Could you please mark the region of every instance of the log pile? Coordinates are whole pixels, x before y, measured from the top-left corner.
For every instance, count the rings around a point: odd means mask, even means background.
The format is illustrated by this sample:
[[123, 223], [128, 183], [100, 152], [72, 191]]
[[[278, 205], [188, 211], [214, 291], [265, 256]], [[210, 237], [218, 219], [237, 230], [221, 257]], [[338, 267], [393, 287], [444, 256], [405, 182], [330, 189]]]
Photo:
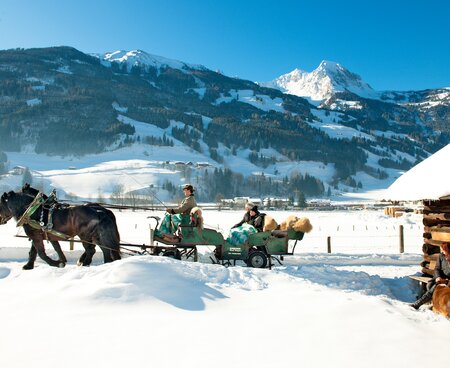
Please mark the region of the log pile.
[[395, 218], [400, 217], [405, 213], [409, 212], [413, 212], [413, 210], [409, 208], [404, 207], [400, 207], [392, 206], [390, 207], [385, 207], [384, 210], [384, 214], [388, 216], [393, 217]]
[[440, 245], [444, 242], [450, 242], [450, 197], [446, 197], [439, 200], [427, 200], [423, 202], [424, 206], [423, 211], [423, 223], [424, 227], [423, 240], [423, 248], [424, 258], [421, 263], [422, 273], [433, 277], [433, 274], [437, 259], [441, 250]]
[[400, 212], [404, 209], [401, 207], [385, 207], [384, 210], [384, 214], [391, 217], [396, 217], [396, 213], [402, 213]]

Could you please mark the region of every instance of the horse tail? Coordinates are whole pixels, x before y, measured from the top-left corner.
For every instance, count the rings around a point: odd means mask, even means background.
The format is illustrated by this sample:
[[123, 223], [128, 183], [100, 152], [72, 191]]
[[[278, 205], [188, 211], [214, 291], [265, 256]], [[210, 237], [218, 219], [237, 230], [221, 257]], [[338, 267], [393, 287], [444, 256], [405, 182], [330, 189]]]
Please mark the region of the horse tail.
[[116, 222], [112, 220], [110, 216], [107, 215], [102, 217], [98, 225], [99, 227], [99, 238], [100, 244], [106, 246], [110, 251], [111, 257], [113, 261], [121, 259], [120, 246], [120, 235], [117, 226]]

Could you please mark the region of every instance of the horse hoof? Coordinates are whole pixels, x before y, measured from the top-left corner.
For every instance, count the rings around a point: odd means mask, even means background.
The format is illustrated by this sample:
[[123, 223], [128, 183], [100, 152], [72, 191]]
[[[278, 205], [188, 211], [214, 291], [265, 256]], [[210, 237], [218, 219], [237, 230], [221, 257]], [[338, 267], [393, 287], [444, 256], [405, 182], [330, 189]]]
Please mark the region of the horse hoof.
[[77, 266], [83, 266], [83, 263], [79, 261], [77, 261]]
[[30, 270], [34, 268], [34, 265], [26, 264], [21, 268], [24, 270]]
[[65, 267], [65, 263], [64, 262], [60, 262], [58, 265], [59, 268], [64, 268]]

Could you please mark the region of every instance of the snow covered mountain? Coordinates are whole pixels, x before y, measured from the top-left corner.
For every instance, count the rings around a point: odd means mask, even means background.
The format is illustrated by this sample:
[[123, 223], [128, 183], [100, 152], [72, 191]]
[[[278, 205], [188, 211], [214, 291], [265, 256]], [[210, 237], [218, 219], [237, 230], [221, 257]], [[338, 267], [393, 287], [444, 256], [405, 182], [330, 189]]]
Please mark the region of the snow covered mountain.
[[174, 60], [159, 56], [149, 54], [141, 50], [134, 50], [130, 51], [120, 50], [116, 50], [118, 51], [103, 53], [105, 54], [95, 55], [100, 58], [105, 65], [108, 66], [113, 62], [125, 64], [130, 72], [134, 66], [142, 66], [159, 70], [164, 67], [168, 67], [184, 71], [192, 69], [202, 70], [206, 69], [204, 66], [185, 63], [180, 61]]
[[[65, 188], [67, 193], [90, 197], [101, 191], [107, 195], [118, 191], [116, 185], [121, 184], [130, 192], [150, 187], [167, 193], [177, 193], [177, 184], [192, 180], [202, 188], [197, 194], [207, 200], [238, 195], [286, 197], [298, 192], [314, 196], [387, 187], [400, 173], [450, 142], [448, 89], [410, 92], [387, 92], [374, 99], [360, 96], [370, 96], [374, 91], [357, 76], [335, 63], [325, 62], [312, 73], [297, 72], [297, 80], [307, 80], [317, 96], [326, 91], [330, 97], [315, 106], [303, 98], [245, 80], [226, 76], [203, 67], [148, 54], [142, 51], [117, 51], [93, 57], [68, 46], [39, 49], [0, 50], [0, 175], [18, 171], [13, 166], [26, 166], [53, 185]], [[20, 177], [3, 184], [0, 176], [0, 186], [12, 189], [20, 182]], [[86, 187], [86, 176], [98, 176], [93, 187]], [[105, 167], [125, 175], [104, 175]], [[52, 172], [50, 162], [58, 162], [58, 173]], [[120, 177], [121, 183], [111, 179]]]
[[310, 73], [299, 69], [296, 69], [289, 73], [283, 75], [270, 82], [260, 84], [272, 88], [277, 88], [287, 93], [302, 97], [307, 97], [314, 101], [321, 101], [326, 99], [338, 92], [350, 92], [365, 97], [374, 97], [376, 93], [369, 84], [363, 81], [359, 75], [351, 72], [338, 63], [324, 60], [320, 64], [315, 70]]

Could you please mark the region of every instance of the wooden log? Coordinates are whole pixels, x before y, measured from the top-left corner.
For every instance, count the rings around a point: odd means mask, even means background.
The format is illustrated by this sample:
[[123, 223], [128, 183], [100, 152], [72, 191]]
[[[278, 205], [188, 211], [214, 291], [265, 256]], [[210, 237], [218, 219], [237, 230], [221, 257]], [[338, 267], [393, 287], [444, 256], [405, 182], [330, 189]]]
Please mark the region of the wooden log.
[[450, 227], [442, 226], [436, 226], [438, 227], [434, 227], [431, 232], [432, 238], [433, 240], [437, 240], [445, 242], [449, 242], [450, 240]]
[[431, 232], [424, 232], [423, 234], [423, 238], [427, 239], [431, 239], [432, 237]]
[[450, 206], [424, 206], [423, 211], [424, 214], [439, 213], [450, 213]]
[[434, 231], [449, 232], [450, 234], [450, 226], [448, 226], [445, 224], [438, 224], [438, 225], [431, 227], [429, 227], [429, 228], [431, 232]]
[[436, 219], [429, 218], [424, 216], [423, 220], [422, 222], [424, 226], [429, 227], [440, 225], [443, 226], [450, 226], [450, 221], [448, 221]]
[[401, 216], [406, 209], [403, 207], [386, 207], [384, 210], [384, 214], [389, 216], [392, 217]]
[[429, 200], [423, 201], [424, 206], [431, 207], [435, 207], [450, 206], [450, 199], [442, 199], [438, 200]]
[[450, 221], [450, 213], [431, 213], [429, 214], [424, 214], [424, 218], [434, 220], [446, 221]]
[[438, 258], [440, 253], [434, 253], [436, 254], [427, 255], [429, 254], [424, 254], [423, 259], [424, 257], [424, 260], [429, 262], [432, 261], [437, 261]]
[[432, 276], [434, 275], [434, 271], [427, 268], [422, 268], [421, 272], [424, 274]]
[[[423, 240], [425, 244], [429, 244], [435, 246], [440, 247], [443, 242], [443, 241], [436, 240], [430, 239], [423, 239]], [[426, 252], [429, 254], [431, 253]]]
[[440, 253], [441, 250], [439, 246], [433, 246], [435, 245], [424, 243], [422, 249], [423, 253], [428, 254], [426, 255], [431, 255]]

